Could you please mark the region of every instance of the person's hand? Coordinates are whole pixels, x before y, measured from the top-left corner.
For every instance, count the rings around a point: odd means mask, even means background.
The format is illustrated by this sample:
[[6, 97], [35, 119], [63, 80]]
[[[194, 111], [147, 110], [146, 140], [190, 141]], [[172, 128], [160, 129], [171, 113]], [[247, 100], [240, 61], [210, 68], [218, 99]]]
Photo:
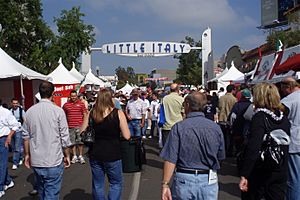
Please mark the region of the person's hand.
[[11, 137], [13, 136], [9, 135], [8, 135], [5, 142], [5, 147], [8, 148], [11, 143]]
[[132, 119], [132, 117], [128, 115], [127, 118], [130, 122]]
[[29, 170], [31, 167], [30, 155], [25, 155], [24, 162], [24, 164]]
[[69, 168], [71, 164], [70, 159], [70, 158], [71, 157], [68, 156], [64, 157], [64, 168]]
[[142, 129], [144, 127], [144, 123], [141, 123], [140, 126]]
[[246, 192], [248, 191], [248, 181], [245, 177], [241, 177], [241, 179], [239, 185], [241, 191]]
[[171, 192], [169, 187], [164, 187], [162, 188], [162, 192], [161, 196], [162, 200], [172, 200]]

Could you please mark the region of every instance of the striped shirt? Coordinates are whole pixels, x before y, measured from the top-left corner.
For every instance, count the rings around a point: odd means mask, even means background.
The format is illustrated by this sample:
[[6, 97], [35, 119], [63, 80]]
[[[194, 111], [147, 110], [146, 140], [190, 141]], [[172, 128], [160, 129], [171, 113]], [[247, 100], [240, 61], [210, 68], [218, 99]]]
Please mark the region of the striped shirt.
[[81, 127], [83, 122], [83, 117], [87, 110], [84, 104], [79, 100], [78, 100], [74, 102], [69, 101], [64, 104], [63, 106], [63, 110], [65, 111], [69, 128], [74, 128]]

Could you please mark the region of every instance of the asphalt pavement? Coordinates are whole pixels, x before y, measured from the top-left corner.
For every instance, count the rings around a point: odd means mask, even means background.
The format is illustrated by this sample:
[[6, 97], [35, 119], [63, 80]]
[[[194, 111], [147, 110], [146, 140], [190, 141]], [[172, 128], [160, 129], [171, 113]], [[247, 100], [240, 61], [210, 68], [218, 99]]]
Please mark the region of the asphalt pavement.
[[[162, 176], [163, 162], [158, 156], [159, 152], [157, 141], [156, 139], [146, 139], [145, 144], [147, 155], [147, 164], [143, 165], [141, 172], [133, 173], [124, 173], [124, 183], [122, 199], [127, 200], [157, 200], [161, 199], [160, 193], [161, 191], [161, 180]], [[92, 200], [91, 189], [91, 182], [92, 178], [89, 164], [86, 158], [87, 163], [83, 165], [78, 163], [72, 164], [70, 168], [65, 170], [63, 180], [60, 196], [61, 200]], [[33, 175], [32, 170], [28, 169], [23, 165], [16, 170], [12, 170], [11, 156], [10, 154], [9, 163], [9, 173], [13, 178], [15, 185], [14, 187], [8, 190], [1, 200], [38, 200], [37, 196], [33, 197], [28, 194], [33, 188]], [[218, 172], [219, 182], [219, 200], [233, 200], [240, 199], [240, 193], [238, 187], [238, 183], [239, 179], [237, 175], [235, 160], [233, 158], [229, 158], [222, 162], [222, 169]]]

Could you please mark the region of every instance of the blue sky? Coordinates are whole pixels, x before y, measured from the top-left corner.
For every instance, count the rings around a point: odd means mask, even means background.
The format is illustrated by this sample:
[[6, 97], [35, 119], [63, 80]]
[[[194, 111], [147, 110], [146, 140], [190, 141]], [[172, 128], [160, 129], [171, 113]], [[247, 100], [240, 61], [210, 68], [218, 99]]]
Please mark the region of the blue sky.
[[[131, 41], [168, 41], [179, 42], [183, 40], [186, 36], [190, 36], [196, 40], [200, 40], [203, 31], [209, 26], [212, 30], [212, 40], [214, 55], [214, 59], [220, 58], [232, 45], [238, 45], [244, 50], [248, 50], [256, 47], [265, 41], [266, 34], [256, 28], [260, 25], [260, 0], [42, 0], [44, 18], [49, 26], [54, 30], [57, 30], [53, 21], [53, 17], [59, 17], [61, 10], [65, 9], [69, 10], [74, 6], [80, 6], [83, 13], [85, 13], [84, 21], [94, 26], [96, 35], [96, 43], [93, 47], [101, 47], [104, 43], [109, 43]], [[176, 69], [178, 65], [178, 61], [171, 56], [167, 57], [144, 58], [126, 57], [104, 54], [95, 51], [92, 55], [92, 67], [100, 66], [100, 74], [109, 75], [113, 75], [118, 66], [126, 67], [131, 65], [137, 73], [149, 73], [153, 68], [162, 69]]]

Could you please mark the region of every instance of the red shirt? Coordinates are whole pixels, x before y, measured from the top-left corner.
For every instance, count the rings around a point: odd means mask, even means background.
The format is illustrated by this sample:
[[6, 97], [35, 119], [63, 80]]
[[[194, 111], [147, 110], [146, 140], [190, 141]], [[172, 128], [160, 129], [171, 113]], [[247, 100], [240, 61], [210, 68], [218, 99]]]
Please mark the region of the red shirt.
[[69, 128], [73, 128], [80, 127], [82, 126], [84, 113], [88, 112], [87, 111], [85, 105], [79, 100], [75, 101], [77, 102], [72, 102], [70, 101], [66, 102], [63, 106], [63, 110], [65, 111], [68, 123]]

